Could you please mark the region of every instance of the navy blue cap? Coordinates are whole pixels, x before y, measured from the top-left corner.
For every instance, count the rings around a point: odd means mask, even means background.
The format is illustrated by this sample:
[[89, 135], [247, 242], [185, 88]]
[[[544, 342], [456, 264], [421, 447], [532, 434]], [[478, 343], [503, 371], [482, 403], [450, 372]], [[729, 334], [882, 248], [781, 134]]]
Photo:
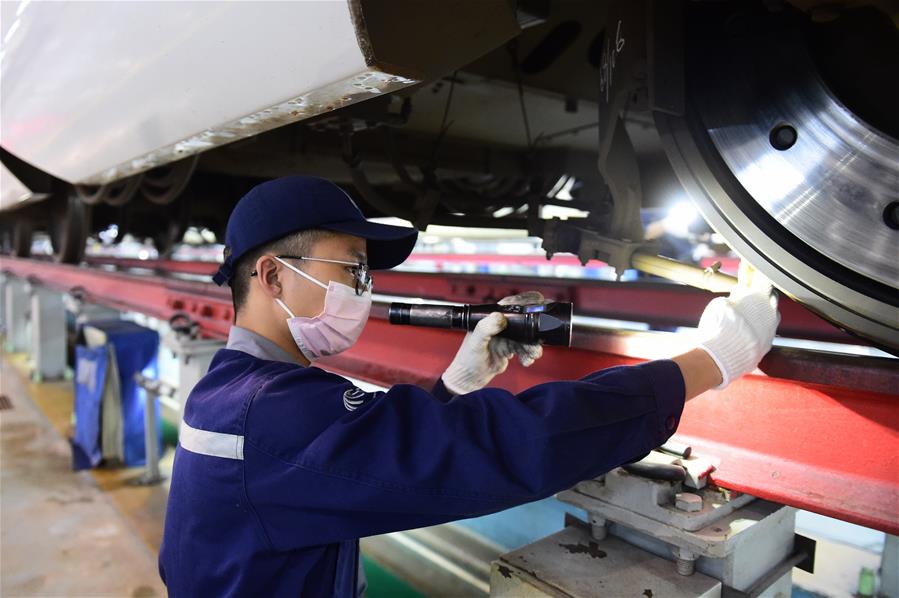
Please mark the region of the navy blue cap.
[[242, 197], [230, 215], [226, 230], [225, 245], [231, 252], [212, 279], [219, 287], [229, 281], [236, 263], [245, 253], [257, 247], [296, 232], [311, 229], [321, 229], [350, 234], [367, 239], [368, 266], [372, 269], [389, 269], [403, 262], [413, 250], [418, 234], [416, 229], [369, 222], [346, 192], [332, 182], [321, 178], [304, 176], [288, 176], [259, 184]]

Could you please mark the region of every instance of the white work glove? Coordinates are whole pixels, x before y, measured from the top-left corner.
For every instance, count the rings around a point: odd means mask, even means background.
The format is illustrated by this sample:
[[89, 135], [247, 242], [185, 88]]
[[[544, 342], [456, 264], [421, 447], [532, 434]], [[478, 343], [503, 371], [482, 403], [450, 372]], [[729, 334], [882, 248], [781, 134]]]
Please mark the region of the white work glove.
[[722, 375], [722, 383], [715, 389], [721, 389], [737, 378], [754, 370], [771, 347], [780, 318], [770, 282], [764, 277], [742, 261], [737, 284], [728, 297], [720, 297], [711, 301], [702, 315], [698, 327], [701, 348], [709, 354], [718, 367]]
[[[542, 356], [543, 350], [541, 344], [524, 344], [504, 338], [495, 337], [508, 325], [505, 317], [500, 312], [494, 312], [480, 321], [472, 331], [467, 333], [456, 355], [450, 365], [441, 377], [446, 388], [455, 394], [464, 394], [483, 388], [497, 375], [505, 371], [511, 358], [517, 355], [522, 365], [526, 367]], [[533, 291], [520, 294], [506, 297], [497, 302], [501, 305], [532, 305], [545, 303], [541, 293]]]

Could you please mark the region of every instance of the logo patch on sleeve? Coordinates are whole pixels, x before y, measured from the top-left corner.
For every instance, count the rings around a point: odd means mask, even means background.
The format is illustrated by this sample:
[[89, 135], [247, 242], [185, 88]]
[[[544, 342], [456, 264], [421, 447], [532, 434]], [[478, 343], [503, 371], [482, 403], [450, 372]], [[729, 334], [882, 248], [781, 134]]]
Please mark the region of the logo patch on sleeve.
[[343, 401], [345, 408], [349, 411], [353, 411], [370, 400], [376, 397], [381, 392], [366, 392], [357, 387], [353, 386], [344, 392], [343, 397]]

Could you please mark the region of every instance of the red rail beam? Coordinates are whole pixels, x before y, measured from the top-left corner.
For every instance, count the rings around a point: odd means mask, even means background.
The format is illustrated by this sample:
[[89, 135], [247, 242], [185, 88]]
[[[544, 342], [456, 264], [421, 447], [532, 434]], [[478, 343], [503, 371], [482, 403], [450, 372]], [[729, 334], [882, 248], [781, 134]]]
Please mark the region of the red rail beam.
[[233, 319], [230, 289], [219, 287], [211, 283], [178, 280], [170, 277], [146, 276], [105, 271], [93, 268], [59, 264], [47, 261], [12, 258], [3, 255], [0, 259], [0, 271], [39, 283], [47, 287], [66, 292], [78, 290], [88, 302], [100, 304], [127, 311], [134, 311], [165, 320], [177, 314], [186, 314], [199, 324], [202, 333], [211, 338], [226, 339]]
[[207, 261], [161, 260], [144, 260], [136, 258], [127, 258], [100, 256], [88, 256], [83, 260], [88, 264], [95, 266], [113, 266], [120, 269], [151, 270], [161, 275], [170, 274], [186, 274], [211, 278], [221, 264], [217, 262]]
[[[765, 360], [774, 364], [779, 376], [793, 376], [804, 360], [812, 364], [818, 383], [756, 374], [742, 378], [723, 391], [710, 391], [688, 403], [676, 437], [720, 461], [712, 480], [719, 485], [895, 534], [899, 533], [899, 369], [894, 359], [844, 357], [838, 364], [813, 352], [799, 352], [797, 361], [789, 361], [795, 350], [775, 351]], [[143, 277], [29, 260], [2, 258], [0, 269], [62, 291], [81, 286], [90, 301], [166, 319], [177, 313], [187, 313], [197, 321], [204, 335], [224, 339], [231, 325], [232, 310], [228, 291], [207, 283], [185, 282], [152, 276]], [[328, 369], [385, 386], [400, 383], [431, 384], [446, 367], [462, 336], [451, 331], [389, 326], [381, 309], [375, 311], [358, 344], [350, 351], [322, 362]], [[639, 362], [640, 346], [651, 346], [654, 354], [672, 354], [682, 346], [683, 336], [661, 333], [613, 334], [581, 332], [577, 343], [585, 348], [563, 349], [547, 346], [544, 358], [528, 369], [513, 364], [494, 383], [515, 392], [552, 379], [574, 379], [597, 369]]]
[[[712, 476], [714, 484], [895, 534], [899, 531], [899, 395], [749, 374], [724, 390], [707, 392], [687, 403], [675, 440], [692, 445], [696, 453], [718, 458], [718, 467]], [[420, 329], [411, 334], [380, 319], [369, 320], [361, 340], [352, 350], [323, 362], [329, 369], [385, 386], [400, 382], [431, 385], [447, 366], [462, 337], [446, 330]], [[601, 368], [638, 363], [641, 359], [577, 349], [545, 348], [544, 357], [528, 369], [514, 363], [492, 383], [515, 392], [549, 380], [574, 379]], [[890, 363], [877, 376], [883, 389], [899, 389], [899, 371]], [[661, 344], [673, 335], [656, 333]]]
[[[714, 295], [706, 291], [665, 282], [632, 282], [620, 283], [587, 279], [549, 278], [545, 277], [446, 273], [424, 273], [393, 270], [375, 273], [375, 291], [381, 294], [443, 300], [462, 303], [488, 303], [523, 290], [538, 290], [551, 300], [573, 302], [579, 315], [649, 323], [656, 327], [695, 326], [704, 308]], [[786, 337], [854, 344], [869, 344], [840, 330], [799, 304], [783, 297], [779, 305], [782, 318], [778, 332]], [[160, 274], [185, 274], [210, 277], [218, 267], [218, 263], [168, 260], [144, 260], [120, 258], [90, 257], [87, 263], [111, 265], [122, 268], [151, 270]], [[519, 258], [511, 256], [488, 256], [516, 262]], [[476, 261], [487, 256], [463, 256]]]

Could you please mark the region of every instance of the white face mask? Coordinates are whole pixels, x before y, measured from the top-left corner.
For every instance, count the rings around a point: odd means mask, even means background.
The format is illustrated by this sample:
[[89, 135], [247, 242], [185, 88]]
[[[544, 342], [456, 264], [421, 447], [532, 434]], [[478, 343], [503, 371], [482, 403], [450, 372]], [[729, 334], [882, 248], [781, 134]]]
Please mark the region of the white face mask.
[[321, 357], [337, 354], [350, 348], [358, 339], [368, 319], [372, 301], [370, 288], [362, 295], [356, 295], [355, 288], [331, 280], [328, 286], [295, 267], [276, 257], [279, 262], [296, 273], [326, 290], [323, 312], [314, 317], [296, 317], [280, 298], [274, 299], [289, 315], [287, 322], [295, 343], [306, 358], [312, 361]]

